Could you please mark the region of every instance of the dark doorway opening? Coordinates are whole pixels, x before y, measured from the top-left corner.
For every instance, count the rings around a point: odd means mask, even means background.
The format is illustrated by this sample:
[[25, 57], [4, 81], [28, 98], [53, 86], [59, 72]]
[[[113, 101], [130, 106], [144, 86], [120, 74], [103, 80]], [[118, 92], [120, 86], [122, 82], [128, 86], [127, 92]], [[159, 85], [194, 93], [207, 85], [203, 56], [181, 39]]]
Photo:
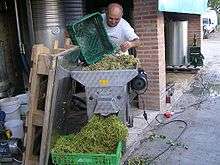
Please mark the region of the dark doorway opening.
[[124, 11], [123, 18], [129, 22], [132, 26], [134, 25], [133, 20], [133, 0], [101, 0], [103, 1], [97, 0], [90, 0], [85, 2], [86, 14], [91, 14], [89, 13], [97, 12], [104, 13], [105, 10], [108, 5], [108, 4], [113, 3], [117, 3], [121, 5], [122, 5]]

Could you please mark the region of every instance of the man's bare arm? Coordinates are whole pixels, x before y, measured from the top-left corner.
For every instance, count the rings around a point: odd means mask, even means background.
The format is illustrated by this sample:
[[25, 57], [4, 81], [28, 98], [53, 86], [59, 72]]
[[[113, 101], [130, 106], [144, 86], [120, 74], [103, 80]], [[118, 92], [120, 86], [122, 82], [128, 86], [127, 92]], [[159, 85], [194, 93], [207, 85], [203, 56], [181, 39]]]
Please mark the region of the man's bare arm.
[[131, 41], [129, 41], [132, 45], [131, 49], [133, 47], [138, 47], [140, 44], [140, 39], [137, 38]]
[[136, 47], [138, 47], [140, 44], [140, 40], [137, 38], [131, 41], [127, 41], [122, 44], [121, 45], [120, 47], [122, 52], [124, 52], [131, 48]]

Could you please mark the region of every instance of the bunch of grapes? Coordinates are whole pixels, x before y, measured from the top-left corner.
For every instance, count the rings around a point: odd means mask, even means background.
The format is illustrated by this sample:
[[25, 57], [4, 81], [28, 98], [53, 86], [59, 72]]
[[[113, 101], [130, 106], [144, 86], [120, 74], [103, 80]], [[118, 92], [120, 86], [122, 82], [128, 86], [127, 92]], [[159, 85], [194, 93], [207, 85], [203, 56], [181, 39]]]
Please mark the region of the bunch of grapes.
[[94, 64], [88, 66], [83, 69], [84, 70], [92, 71], [101, 70], [117, 70], [132, 69], [136, 68], [136, 66], [139, 62], [137, 58], [136, 58], [132, 55], [125, 54], [121, 54], [116, 56], [112, 55], [105, 55], [103, 59], [100, 61]]
[[56, 141], [54, 146], [53, 147], [52, 152], [60, 154], [71, 153], [112, 153], [115, 151], [117, 144], [121, 141], [125, 141], [127, 136], [128, 136], [128, 128], [124, 124], [117, 116], [113, 115], [109, 116], [110, 117], [105, 117], [97, 115], [94, 115], [85, 127], [77, 134], [76, 135], [72, 134], [64, 136], [60, 136]]

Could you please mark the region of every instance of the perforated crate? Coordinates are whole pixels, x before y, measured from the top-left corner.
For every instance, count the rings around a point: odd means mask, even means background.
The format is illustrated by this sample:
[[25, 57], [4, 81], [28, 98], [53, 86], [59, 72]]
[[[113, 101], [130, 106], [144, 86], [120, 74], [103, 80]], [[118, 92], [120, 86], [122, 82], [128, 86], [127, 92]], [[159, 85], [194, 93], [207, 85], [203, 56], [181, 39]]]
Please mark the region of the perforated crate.
[[92, 64], [102, 59], [104, 54], [109, 54], [113, 53], [115, 48], [111, 42], [110, 41], [104, 26], [103, 21], [101, 14], [97, 12], [86, 16], [76, 22], [72, 22], [67, 25], [67, 29], [71, 39], [73, 43], [77, 44], [80, 47], [81, 53], [85, 60], [88, 64]]
[[120, 163], [121, 156], [122, 152], [122, 142], [119, 142], [115, 152], [114, 154], [104, 154], [80, 153], [69, 154], [67, 153], [63, 154], [59, 154], [55, 153], [52, 151], [51, 156], [52, 154], [52, 160], [55, 165], [119, 165]]

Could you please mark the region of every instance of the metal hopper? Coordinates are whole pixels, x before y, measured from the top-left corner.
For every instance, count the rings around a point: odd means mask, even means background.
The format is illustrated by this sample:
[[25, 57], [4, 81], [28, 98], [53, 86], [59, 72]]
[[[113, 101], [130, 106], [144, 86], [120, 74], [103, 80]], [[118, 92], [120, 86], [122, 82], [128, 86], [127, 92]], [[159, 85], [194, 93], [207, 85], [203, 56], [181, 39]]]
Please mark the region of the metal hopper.
[[128, 91], [127, 84], [131, 80], [138, 75], [138, 71], [135, 69], [132, 69], [128, 70], [120, 70], [98, 71], [71, 71], [71, 77], [85, 86], [87, 102], [87, 113], [89, 118], [91, 117], [93, 113], [100, 114], [104, 116], [106, 116], [110, 114], [114, 114], [118, 113], [119, 117], [125, 122], [129, 120], [130, 112], [130, 107]]

